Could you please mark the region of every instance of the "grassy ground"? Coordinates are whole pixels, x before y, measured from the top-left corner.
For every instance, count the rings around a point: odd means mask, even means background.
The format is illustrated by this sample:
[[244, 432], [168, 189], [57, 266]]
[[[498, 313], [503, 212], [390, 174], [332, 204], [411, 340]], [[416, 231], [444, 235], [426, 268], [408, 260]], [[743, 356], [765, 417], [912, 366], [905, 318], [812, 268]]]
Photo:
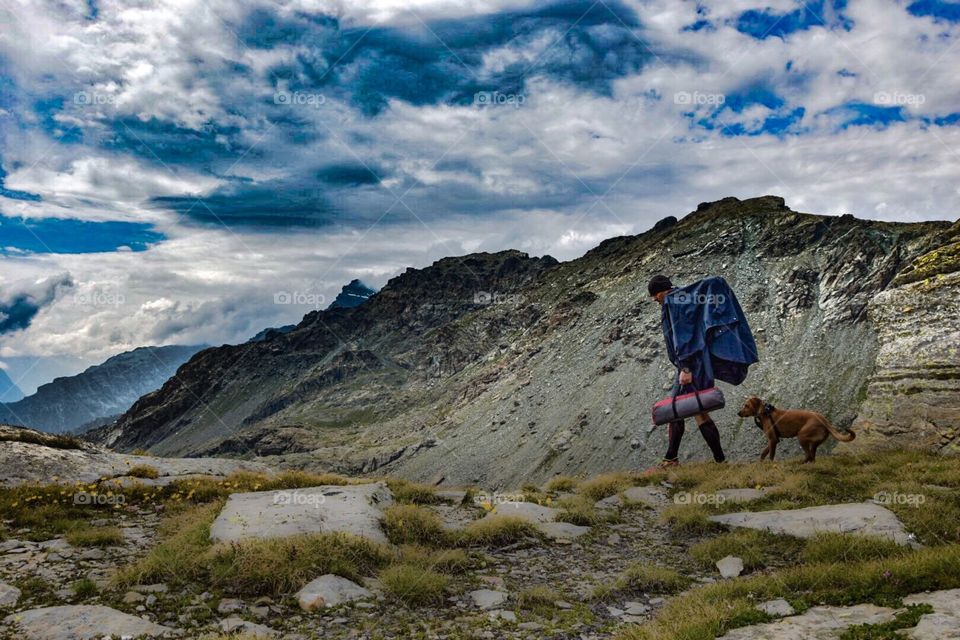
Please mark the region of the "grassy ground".
[[[564, 598], [554, 585], [529, 586], [515, 596], [517, 611], [539, 612], [544, 618], [589, 615], [590, 605], [652, 593], [669, 597], [649, 624], [622, 627], [619, 640], [711, 639], [733, 628], [770, 619], [754, 607], [764, 600], [785, 597], [799, 612], [814, 605], [870, 602], [895, 606], [904, 595], [927, 589], [960, 587], [960, 465], [957, 460], [907, 451], [891, 451], [868, 456], [826, 455], [811, 466], [792, 461], [728, 464], [692, 464], [650, 475], [611, 473], [588, 479], [556, 478], [545, 488], [524, 487], [522, 492], [532, 500], [557, 508], [563, 521], [602, 527], [629, 513], [595, 509], [593, 502], [637, 485], [664, 484], [676, 502], [661, 511], [659, 528], [669, 529], [679, 559], [664, 566], [635, 563], [570, 612], [557, 611], [555, 603]], [[403, 607], [442, 606], [446, 598], [476, 586], [475, 570], [489, 565], [488, 552], [512, 545], [544, 542], [536, 526], [507, 514], [481, 517], [456, 532], [448, 529], [430, 507], [442, 502], [431, 487], [390, 479], [397, 503], [385, 510], [382, 524], [391, 548], [339, 533], [216, 545], [209, 540], [209, 528], [229, 493], [347, 483], [345, 477], [290, 472], [273, 477], [244, 473], [219, 481], [179, 481], [163, 487], [108, 488], [107, 482], [0, 489], [0, 519], [10, 531], [29, 527], [32, 540], [64, 535], [73, 545], [116, 545], [123, 539], [112, 518], [121, 508], [161, 506], [166, 516], [158, 530], [161, 542], [140, 559], [122, 568], [115, 578], [116, 593], [133, 584], [160, 582], [246, 597], [286, 598], [315, 576], [330, 572], [355, 580], [375, 575], [392, 602]], [[727, 530], [707, 520], [709, 515], [739, 510], [759, 510], [864, 501], [876, 497], [886, 502], [925, 547], [915, 551], [880, 540], [827, 534], [806, 540], [748, 530]], [[701, 586], [689, 579], [729, 554], [743, 558], [746, 572], [743, 577]], [[767, 487], [767, 495], [746, 505], [715, 500], [718, 489]], [[889, 636], [894, 627], [851, 630], [848, 640]], [[78, 594], [96, 594], [95, 584], [79, 581], [72, 586]], [[45, 585], [23, 581], [17, 585], [27, 593], [44, 593]], [[151, 477], [151, 467], [142, 464], [141, 477]]]
[[[815, 464], [803, 465], [796, 461], [723, 465], [691, 464], [649, 476], [630, 478], [634, 483], [668, 482], [677, 503], [663, 511], [662, 520], [687, 542], [690, 555], [705, 568], [728, 554], [743, 558], [748, 576], [690, 589], [669, 601], [649, 624], [625, 628], [618, 636], [619, 640], [703, 640], [715, 638], [730, 629], [767, 620], [768, 616], [755, 608], [760, 601], [783, 597], [800, 612], [817, 604], [847, 605], [866, 602], [897, 607], [904, 595], [924, 590], [960, 587], [960, 463], [955, 459], [902, 450], [871, 454], [822, 456]], [[914, 550], [882, 540], [832, 534], [805, 540], [748, 530], [725, 531], [707, 520], [708, 515], [743, 510], [757, 511], [863, 501], [877, 498], [893, 511], [926, 548]], [[762, 499], [739, 504], [716, 499], [716, 490], [746, 487], [768, 488]], [[845, 639], [894, 637], [893, 626], [850, 630]], [[909, 626], [905, 617], [896, 624]], [[594, 489], [594, 495], [607, 492]]]

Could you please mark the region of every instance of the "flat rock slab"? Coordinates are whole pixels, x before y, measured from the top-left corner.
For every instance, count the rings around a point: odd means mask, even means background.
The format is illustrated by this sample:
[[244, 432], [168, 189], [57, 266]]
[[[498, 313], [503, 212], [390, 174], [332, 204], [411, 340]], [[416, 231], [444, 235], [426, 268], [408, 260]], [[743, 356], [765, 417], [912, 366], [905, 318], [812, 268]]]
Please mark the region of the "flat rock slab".
[[541, 523], [554, 522], [560, 511], [557, 509], [536, 504], [532, 502], [512, 502], [497, 505], [495, 510], [484, 517], [506, 516], [517, 517], [532, 523]]
[[[733, 630], [722, 636], [721, 640], [835, 640], [845, 628], [861, 624], [879, 624], [893, 620], [897, 610], [865, 604], [848, 607], [814, 607], [803, 614], [788, 617], [776, 622], [754, 625]], [[960, 588], [909, 595], [903, 599], [904, 605], [928, 604], [933, 607], [935, 613], [923, 615], [915, 627], [898, 631], [905, 638], [911, 640], [960, 640]], [[757, 607], [773, 615], [781, 615], [790, 605], [781, 599], [764, 603]]]
[[960, 589], [951, 589], [911, 595], [903, 599], [904, 605], [921, 604], [928, 604], [932, 606], [936, 612], [943, 613], [955, 616], [960, 616]]
[[960, 640], [960, 589], [952, 589], [912, 595], [903, 599], [904, 605], [919, 604], [928, 604], [932, 606], [935, 612], [921, 617], [916, 627], [904, 632], [904, 636], [912, 640]]
[[332, 574], [326, 574], [312, 581], [303, 587], [296, 595], [299, 605], [303, 610], [308, 611], [325, 607], [333, 607], [351, 601], [372, 597], [372, 592], [365, 588], [345, 578]]
[[776, 622], [760, 624], [733, 630], [722, 636], [722, 640], [836, 640], [840, 631], [854, 625], [863, 624], [877, 624], [894, 620], [895, 610], [870, 604], [862, 604], [850, 607], [837, 607], [827, 606], [813, 607], [803, 614], [782, 619]]
[[667, 505], [670, 501], [666, 491], [662, 487], [648, 486], [635, 486], [627, 489], [622, 492], [597, 501], [594, 506], [599, 509], [609, 509], [632, 504], [640, 504], [655, 508]]
[[581, 526], [565, 522], [548, 522], [537, 524], [537, 528], [548, 538], [555, 541], [562, 540], [571, 540], [577, 538], [590, 532], [591, 528], [586, 526]]
[[158, 637], [170, 633], [173, 629], [104, 606], [94, 605], [69, 605], [40, 608], [29, 610], [7, 616], [3, 621], [8, 628], [16, 625], [21, 637], [27, 640], [89, 640], [112, 636], [127, 637]]
[[875, 503], [865, 502], [814, 507], [788, 510], [777, 510], [757, 512], [739, 512], [708, 517], [712, 521], [731, 526], [757, 529], [804, 538], [827, 532], [873, 536], [892, 540], [898, 544], [915, 546], [901, 522], [891, 511]]
[[904, 637], [913, 640], [960, 640], [960, 618], [946, 614], [934, 613], [923, 615], [919, 620], [917, 626], [903, 633]]
[[379, 524], [383, 507], [392, 503], [392, 494], [383, 483], [336, 486], [321, 486], [298, 489], [232, 494], [211, 527], [211, 539], [216, 542], [231, 542], [252, 539], [274, 538], [305, 534], [341, 532], [353, 534], [384, 544], [389, 544]]

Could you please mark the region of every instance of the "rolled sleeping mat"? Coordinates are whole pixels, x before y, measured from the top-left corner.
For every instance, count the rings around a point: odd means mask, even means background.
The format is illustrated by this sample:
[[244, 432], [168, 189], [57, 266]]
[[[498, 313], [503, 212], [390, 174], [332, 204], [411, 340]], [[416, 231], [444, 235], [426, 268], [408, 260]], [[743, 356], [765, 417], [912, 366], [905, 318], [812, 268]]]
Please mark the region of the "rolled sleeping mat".
[[725, 400], [722, 390], [716, 387], [682, 394], [665, 398], [654, 404], [652, 408], [652, 417], [654, 425], [661, 425], [691, 417], [697, 414], [722, 409], [725, 405]]

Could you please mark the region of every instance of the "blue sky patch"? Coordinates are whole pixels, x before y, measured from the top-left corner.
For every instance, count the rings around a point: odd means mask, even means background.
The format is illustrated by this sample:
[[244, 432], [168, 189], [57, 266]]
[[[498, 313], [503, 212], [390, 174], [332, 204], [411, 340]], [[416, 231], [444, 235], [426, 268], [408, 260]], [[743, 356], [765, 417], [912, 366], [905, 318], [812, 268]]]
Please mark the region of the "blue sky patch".
[[860, 102], [850, 102], [828, 110], [824, 113], [831, 115], [840, 115], [844, 118], [839, 128], [844, 129], [853, 126], [869, 126], [884, 129], [892, 123], [907, 121], [907, 117], [902, 106], [883, 106]]
[[113, 221], [97, 222], [74, 219], [44, 218], [40, 219], [4, 216], [0, 213], [0, 254], [18, 253], [22, 252], [42, 254], [76, 254], [110, 252], [121, 250], [144, 251], [151, 244], [164, 240], [165, 236], [148, 224]]
[[773, 37], [784, 38], [793, 33], [817, 27], [840, 28], [849, 31], [853, 26], [853, 21], [843, 13], [847, 5], [846, 0], [820, 0], [809, 2], [798, 2], [798, 7], [792, 12], [780, 14], [775, 13], [768, 8], [762, 10], [754, 9], [743, 12], [736, 21], [737, 30], [758, 39]]
[[941, 0], [919, 0], [907, 6], [907, 11], [911, 14], [918, 17], [929, 17], [950, 22], [960, 22], [960, 3], [956, 2], [948, 2]]
[[[797, 127], [806, 112], [802, 106], [789, 106], [784, 99], [766, 85], [759, 84], [725, 96], [724, 102], [713, 109], [705, 116], [692, 112], [687, 116], [695, 119], [695, 124], [709, 131], [717, 131], [726, 137], [763, 135], [764, 134], [779, 136], [800, 132]], [[738, 117], [749, 108], [759, 105], [765, 107], [771, 111], [761, 122], [744, 122]]]

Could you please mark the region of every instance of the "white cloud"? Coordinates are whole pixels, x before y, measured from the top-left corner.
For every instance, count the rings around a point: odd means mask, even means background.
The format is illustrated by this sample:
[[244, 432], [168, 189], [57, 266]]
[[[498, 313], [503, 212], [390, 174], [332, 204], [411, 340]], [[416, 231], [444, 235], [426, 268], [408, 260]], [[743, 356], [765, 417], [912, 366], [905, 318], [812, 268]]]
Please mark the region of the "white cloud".
[[[960, 106], [958, 27], [909, 16], [901, 4], [875, 0], [854, 1], [846, 12], [856, 26], [850, 31], [816, 28], [758, 41], [723, 23], [749, 8], [794, 9], [796, 2], [710, 2], [708, 16], [719, 28], [691, 33], [680, 30], [697, 19], [695, 3], [657, 0], [634, 3], [643, 27], [636, 32], [656, 55], [640, 73], [615, 81], [608, 96], [537, 76], [528, 77], [522, 106], [415, 106], [395, 99], [377, 118], [366, 118], [331, 95], [323, 109], [304, 109], [292, 114], [312, 124], [317, 142], [295, 146], [254, 107], [272, 91], [267, 69], [298, 54], [291, 48], [245, 50], [229, 28], [251, 6], [225, 2], [164, 2], [130, 7], [113, 0], [102, 3], [98, 21], [84, 21], [84, 3], [15, 4], [13, 26], [0, 34], [0, 52], [10, 60], [17, 85], [30, 94], [47, 95], [50, 80], [105, 96], [101, 104], [77, 105], [58, 116], [58, 124], [105, 136], [104, 118], [118, 114], [199, 130], [210, 120], [238, 127], [241, 147], [218, 172], [163, 166], [147, 157], [57, 141], [34, 120], [25, 131], [2, 124], [12, 119], [0, 113], [6, 188], [41, 193], [43, 202], [0, 201], [0, 210], [12, 216], [134, 220], [155, 223], [170, 239], [145, 252], [73, 255], [9, 255], [3, 258], [6, 276], [25, 280], [69, 272], [81, 298], [64, 297], [43, 310], [30, 328], [0, 346], [1, 357], [78, 355], [93, 361], [142, 344], [241, 341], [265, 327], [295, 322], [309, 309], [273, 304], [277, 291], [310, 290], [332, 300], [342, 284], [357, 276], [378, 287], [408, 266], [423, 266], [445, 255], [509, 248], [572, 259], [611, 235], [640, 232], [665, 215], [682, 215], [702, 201], [777, 193], [796, 209], [895, 220], [956, 218], [959, 202], [957, 167], [960, 127], [926, 127], [918, 121], [840, 130], [843, 115], [818, 115], [847, 102], [871, 103], [878, 91], [924, 97], [903, 105], [911, 115], [945, 115]], [[362, 224], [266, 234], [187, 226], [175, 216], [148, 204], [157, 195], [210, 194], [231, 175], [261, 183], [308, 171], [323, 163], [355, 163], [368, 162], [385, 176], [384, 187], [345, 193], [337, 204], [364, 212]], [[707, 118], [715, 105], [679, 105], [673, 97], [681, 92], [731, 96], [759, 82], [804, 112], [802, 136], [725, 136], [690, 123], [686, 110]], [[412, 28], [423, 20], [481, 15], [530, 2], [299, 2], [283, 2], [280, 12], [329, 10], [353, 25], [399, 24]], [[532, 60], [550, 41], [524, 49], [513, 44], [485, 53], [483, 75], [518, 60]], [[722, 118], [756, 133], [771, 110], [754, 106]], [[242, 115], [224, 106], [237, 95], [249, 96], [250, 109]], [[225, 70], [235, 63], [250, 65], [251, 74], [225, 79]]]

